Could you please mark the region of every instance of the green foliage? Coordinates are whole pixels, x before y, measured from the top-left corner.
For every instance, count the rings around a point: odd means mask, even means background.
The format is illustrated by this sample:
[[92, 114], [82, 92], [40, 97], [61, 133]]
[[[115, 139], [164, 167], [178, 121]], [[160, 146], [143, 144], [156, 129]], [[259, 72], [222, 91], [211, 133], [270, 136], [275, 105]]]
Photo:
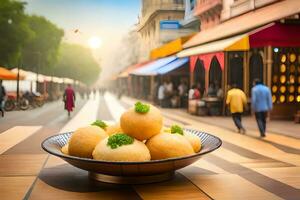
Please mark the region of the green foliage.
[[64, 31], [51, 22], [45, 18], [41, 16], [37, 16], [33, 15], [34, 16], [27, 16], [28, 23], [30, 28], [34, 33], [34, 37], [24, 46], [23, 51], [23, 68], [26, 69], [37, 72], [52, 75], [53, 67], [57, 60], [58, 51], [62, 38], [64, 34]]
[[100, 72], [100, 68], [98, 64], [92, 54], [90, 49], [84, 47], [76, 44], [63, 43], [60, 48], [59, 53], [58, 61], [55, 67], [54, 75], [62, 77], [68, 77], [85, 83], [89, 85], [95, 82], [98, 78]]
[[64, 31], [42, 16], [29, 16], [24, 13], [24, 8], [26, 4], [20, 1], [14, 0], [0, 0], [0, 65], [15, 67], [22, 61], [22, 67], [23, 69], [45, 74], [46, 75], [51, 75], [71, 78], [89, 84], [94, 83], [97, 79], [100, 72], [100, 69], [90, 50], [79, 45], [65, 44], [61, 44], [61, 41], [64, 34]]
[[97, 120], [95, 121], [90, 125], [92, 125], [97, 126], [103, 129], [105, 129], [107, 126], [107, 124], [101, 120]]
[[33, 33], [29, 27], [27, 18], [24, 12], [25, 3], [13, 0], [1, 0], [0, 5], [0, 65], [7, 66], [16, 66], [19, 62], [22, 47], [33, 37]]
[[147, 104], [144, 104], [140, 102], [136, 102], [135, 105], [135, 111], [139, 113], [145, 113], [149, 112], [150, 108], [151, 107]]
[[177, 125], [172, 125], [171, 128], [171, 133], [174, 134], [178, 134], [183, 135], [184, 134], [183, 129], [183, 128]]
[[127, 135], [122, 133], [117, 133], [119, 134], [115, 134], [109, 137], [108, 140], [107, 145], [111, 147], [111, 149], [115, 149], [123, 145], [128, 145], [133, 143], [134, 141], [135, 140], [131, 137]]

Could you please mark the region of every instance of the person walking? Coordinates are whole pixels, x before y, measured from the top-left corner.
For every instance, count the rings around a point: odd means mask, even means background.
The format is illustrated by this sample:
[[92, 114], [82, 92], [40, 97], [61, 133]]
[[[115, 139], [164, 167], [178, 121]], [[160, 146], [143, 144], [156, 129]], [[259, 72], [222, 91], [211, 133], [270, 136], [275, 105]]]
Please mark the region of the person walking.
[[65, 90], [63, 98], [65, 105], [65, 109], [67, 110], [68, 114], [69, 118], [70, 116], [71, 111], [72, 113], [74, 106], [75, 108], [75, 93], [71, 86], [71, 84], [68, 84], [67, 88]]
[[2, 84], [2, 80], [0, 80], [0, 109], [2, 117], [4, 117], [4, 101], [6, 94], [6, 92], [4, 86]]
[[233, 120], [237, 128], [239, 133], [245, 134], [245, 130], [242, 124], [242, 114], [244, 110], [244, 107], [246, 107], [247, 103], [246, 95], [245, 94], [241, 89], [237, 88], [237, 84], [233, 84], [231, 89], [229, 90], [227, 94], [226, 103], [229, 107], [230, 111], [232, 115]]
[[158, 99], [160, 107], [164, 107], [165, 105], [164, 106], [165, 94], [165, 88], [164, 84], [160, 84], [159, 88], [158, 89], [158, 96], [157, 94], [158, 98]]
[[166, 104], [165, 106], [169, 108], [171, 107], [171, 99], [173, 95], [174, 91], [173, 84], [170, 80], [170, 79], [169, 77], [165, 83], [164, 82], [165, 94], [165, 104]]
[[261, 80], [257, 79], [255, 79], [253, 83], [254, 87], [252, 88], [251, 95], [251, 101], [252, 109], [255, 114], [255, 116], [260, 133], [260, 137], [265, 137], [266, 125], [266, 120], [268, 116], [269, 111], [271, 111], [273, 106], [272, 101], [271, 92], [269, 88], [263, 84]]
[[188, 88], [186, 83], [185, 80], [181, 80], [180, 83], [180, 85], [178, 87], [178, 92], [180, 99], [180, 107], [184, 107], [186, 104], [186, 100], [187, 92]]

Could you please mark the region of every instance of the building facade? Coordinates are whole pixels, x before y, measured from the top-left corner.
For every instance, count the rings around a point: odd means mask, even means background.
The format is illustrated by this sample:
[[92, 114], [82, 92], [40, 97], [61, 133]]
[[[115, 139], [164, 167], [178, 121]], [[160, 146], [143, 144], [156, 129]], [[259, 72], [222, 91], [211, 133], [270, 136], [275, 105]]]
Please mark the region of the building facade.
[[[256, 78], [261, 79], [271, 89], [274, 106], [272, 113], [272, 117], [281, 118], [292, 118], [296, 112], [300, 109], [300, 51], [300, 39], [297, 35], [300, 30], [300, 1], [288, 0], [240, 0], [234, 1], [230, 0], [226, 1], [212, 0], [198, 0], [195, 13], [201, 19], [201, 32], [199, 33], [184, 45], [184, 48], [190, 52], [190, 59], [192, 75], [191, 80], [201, 84], [207, 90], [211, 83], [215, 81], [221, 85], [225, 94], [230, 85], [234, 83], [246, 92], [249, 100], [251, 96], [252, 81]], [[180, 55], [183, 57], [188, 55], [186, 51]]]
[[223, 5], [225, 5], [225, 9], [223, 6], [223, 11], [222, 20], [226, 20], [243, 14], [254, 10], [267, 5], [280, 1], [281, 0], [223, 0]]
[[199, 32], [200, 28], [200, 20], [194, 15], [196, 4], [196, 0], [185, 0], [185, 12], [184, 19], [179, 23], [183, 26], [182, 27], [186, 28], [191, 29], [191, 32]]
[[199, 18], [201, 25], [200, 29], [203, 30], [205, 30], [215, 26], [220, 23], [222, 7], [223, 5], [223, 0], [197, 0], [195, 7], [194, 14], [196, 16]]
[[141, 60], [145, 60], [149, 59], [149, 54], [151, 50], [160, 46], [166, 43], [182, 36], [188, 35], [190, 32], [185, 29], [180, 29], [180, 25], [179, 21], [184, 19], [185, 5], [183, 0], [142, 0], [142, 4], [141, 15], [137, 26], [137, 30], [141, 36], [142, 44], [141, 55]]

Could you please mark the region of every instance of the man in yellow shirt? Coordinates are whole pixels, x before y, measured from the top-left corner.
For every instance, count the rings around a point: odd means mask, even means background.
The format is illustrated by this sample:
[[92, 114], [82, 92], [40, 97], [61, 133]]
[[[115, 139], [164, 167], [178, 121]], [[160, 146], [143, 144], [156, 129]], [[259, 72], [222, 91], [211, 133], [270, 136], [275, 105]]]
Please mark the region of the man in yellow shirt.
[[242, 114], [244, 110], [244, 107], [246, 107], [247, 103], [246, 95], [245, 94], [241, 89], [237, 88], [236, 84], [233, 84], [231, 89], [228, 91], [226, 100], [226, 104], [229, 105], [229, 108], [232, 115], [233, 120], [237, 128], [238, 128], [238, 132], [244, 134], [245, 132], [245, 130], [243, 126], [242, 125]]

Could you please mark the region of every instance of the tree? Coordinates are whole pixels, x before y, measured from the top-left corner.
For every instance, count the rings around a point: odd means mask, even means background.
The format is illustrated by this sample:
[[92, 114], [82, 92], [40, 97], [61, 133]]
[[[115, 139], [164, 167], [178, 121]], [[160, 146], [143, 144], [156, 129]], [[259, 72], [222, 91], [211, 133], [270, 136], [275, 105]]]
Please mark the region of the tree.
[[55, 66], [54, 75], [62, 77], [68, 77], [85, 83], [89, 85], [95, 82], [98, 78], [100, 72], [100, 68], [89, 49], [77, 44], [62, 43], [59, 50], [58, 62]]
[[32, 15], [27, 17], [29, 26], [34, 33], [34, 37], [24, 46], [23, 53], [23, 63], [24, 69], [46, 74], [51, 75], [53, 71], [53, 67], [57, 60], [58, 51], [62, 38], [64, 34], [64, 31], [48, 20], [41, 16]]
[[25, 3], [12, 0], [1, 0], [0, 7], [0, 65], [7, 66], [15, 66], [19, 63], [19, 59], [21, 54], [21, 49], [29, 39], [33, 37], [33, 32], [30, 30], [26, 16], [24, 12]]

